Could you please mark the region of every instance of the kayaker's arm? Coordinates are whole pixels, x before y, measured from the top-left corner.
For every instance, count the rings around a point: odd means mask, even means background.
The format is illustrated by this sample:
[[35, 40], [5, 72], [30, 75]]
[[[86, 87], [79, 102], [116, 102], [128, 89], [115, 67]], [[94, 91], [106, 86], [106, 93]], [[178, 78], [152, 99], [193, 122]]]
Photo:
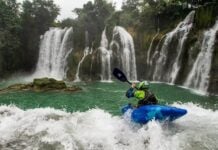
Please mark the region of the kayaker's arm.
[[126, 93], [126, 97], [129, 98], [134, 97], [134, 92], [135, 94], [134, 87], [133, 89], [132, 87], [128, 89]]
[[132, 83], [131, 88], [128, 89], [126, 93], [126, 97], [130, 98], [133, 97], [134, 97], [135, 90], [136, 84], [134, 83]]

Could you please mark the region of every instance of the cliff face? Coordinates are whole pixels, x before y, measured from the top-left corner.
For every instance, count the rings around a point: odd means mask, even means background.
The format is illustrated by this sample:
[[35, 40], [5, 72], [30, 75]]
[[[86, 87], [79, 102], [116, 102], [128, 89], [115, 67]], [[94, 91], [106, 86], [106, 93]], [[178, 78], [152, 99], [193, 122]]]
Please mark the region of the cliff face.
[[[135, 49], [135, 54], [138, 80], [142, 80], [161, 81], [191, 87], [189, 88], [194, 88], [214, 94], [218, 94], [218, 36], [217, 29], [214, 28], [217, 19], [215, 6], [213, 9], [209, 7], [196, 9], [195, 12], [190, 12], [186, 18], [174, 22], [174, 27], [160, 30], [161, 31], [142, 31], [130, 26], [125, 28], [133, 38]], [[79, 73], [81, 81], [102, 80], [102, 66], [104, 62], [102, 59], [102, 53], [99, 48], [101, 45], [101, 41], [90, 41], [96, 46], [90, 46], [93, 50], [91, 54], [87, 55], [80, 67]], [[107, 49], [112, 51], [110, 62], [110, 71], [115, 67], [124, 67], [121, 63], [121, 54], [117, 51], [122, 51], [123, 45], [122, 47], [123, 40], [118, 38], [115, 44], [110, 44], [114, 37], [113, 37], [109, 30], [106, 35], [108, 39], [109, 39]], [[68, 73], [68, 79], [74, 80], [78, 65], [83, 56], [85, 47], [77, 47], [70, 56], [68, 60], [68, 64], [69, 68]], [[214, 39], [213, 37], [213, 33], [217, 33]], [[202, 21], [205, 17], [209, 19]], [[201, 55], [205, 56], [207, 57], [202, 57]]]
[[[15, 13], [5, 2], [4, 10], [7, 10], [9, 14], [1, 16], [4, 25], [0, 32], [0, 77], [7, 77], [18, 71], [22, 72], [27, 71], [32, 74], [35, 69], [34, 77], [50, 77], [58, 79], [65, 79], [73, 81], [109, 81], [113, 80], [112, 71], [115, 66], [123, 70], [129, 80], [143, 80], [158, 81], [181, 85], [203, 91], [208, 91], [213, 94], [218, 94], [218, 6], [215, 0], [209, 2], [189, 2], [185, 3], [184, 1], [154, 2], [139, 3], [135, 2], [125, 3], [121, 11], [115, 11], [111, 3], [104, 1], [97, 1], [93, 4], [90, 2], [84, 5], [84, 7], [75, 11], [79, 17], [72, 19], [68, 19], [53, 24], [55, 17], [58, 13], [58, 9], [53, 11], [55, 14], [50, 19], [42, 19], [39, 24], [32, 26], [32, 24], [36, 24], [37, 20], [32, 16], [33, 22], [29, 24], [27, 19], [23, 18], [26, 12], [21, 12], [15, 8]], [[51, 28], [40, 39], [40, 35], [52, 25], [56, 26]], [[45, 15], [41, 10], [37, 10], [39, 19]], [[34, 31], [26, 33], [24, 31]]]
[[211, 70], [210, 83], [209, 91], [212, 93], [217, 95], [218, 93], [218, 32], [216, 35], [215, 49], [213, 55], [212, 66]]
[[[173, 83], [175, 84], [187, 86], [191, 88], [195, 88], [204, 91], [204, 85], [207, 92], [214, 94], [218, 94], [218, 89], [217, 91], [218, 83], [218, 36], [218, 32], [213, 30], [213, 32], [216, 32], [216, 36], [213, 43], [210, 43], [212, 34], [211, 36], [205, 34], [209, 32], [210, 33], [214, 25], [205, 29], [198, 29], [195, 24], [194, 24], [192, 29], [188, 35], [183, 45], [183, 49], [180, 54], [175, 50], [178, 49], [178, 43], [182, 43], [176, 39], [180, 37], [175, 36], [167, 47], [167, 53], [161, 53], [161, 50], [165, 45], [164, 41], [166, 40], [165, 33], [161, 32], [156, 35], [154, 34], [146, 35], [143, 41], [141, 41], [135, 37], [134, 38], [136, 42], [136, 52], [138, 75], [138, 79], [141, 80], [143, 79], [154, 80]], [[176, 62], [177, 57], [180, 65], [177, 66], [177, 77], [173, 81], [169, 76], [173, 73], [172, 69]], [[155, 76], [155, 70], [158, 66], [156, 65], [163, 65], [160, 63], [165, 63], [157, 75], [161, 77], [157, 78]], [[203, 73], [208, 70], [209, 71], [208, 75]], [[160, 60], [161, 55], [166, 55]], [[210, 49], [213, 49], [210, 55]], [[200, 68], [194, 69], [195, 66]], [[202, 81], [204, 84], [200, 85]], [[202, 54], [205, 58], [201, 57]], [[208, 84], [206, 81], [203, 80], [208, 80]], [[152, 39], [153, 36], [156, 39]], [[151, 44], [152, 40], [154, 42]], [[158, 63], [156, 62], [162, 60]], [[150, 56], [150, 59], [147, 57]], [[168, 71], [171, 70], [171, 73]]]

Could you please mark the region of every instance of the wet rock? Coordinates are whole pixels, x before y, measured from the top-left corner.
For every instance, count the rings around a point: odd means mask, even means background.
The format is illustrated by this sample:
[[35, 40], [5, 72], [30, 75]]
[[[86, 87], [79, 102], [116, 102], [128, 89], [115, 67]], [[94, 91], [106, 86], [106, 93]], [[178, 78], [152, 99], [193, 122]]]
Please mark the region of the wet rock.
[[40, 78], [38, 79], [34, 79], [32, 83], [24, 84], [17, 84], [11, 85], [6, 88], [2, 89], [0, 89], [0, 93], [5, 93], [13, 91], [41, 91], [39, 92], [48, 91], [58, 91], [73, 92], [81, 90], [82, 89], [76, 86], [72, 86], [68, 87], [65, 83], [64, 81], [59, 81], [52, 78]]
[[38, 90], [43, 89], [63, 89], [67, 88], [67, 87], [64, 81], [59, 81], [52, 78], [42, 78], [38, 79], [34, 79], [33, 82], [33, 88], [36, 89], [40, 89]]

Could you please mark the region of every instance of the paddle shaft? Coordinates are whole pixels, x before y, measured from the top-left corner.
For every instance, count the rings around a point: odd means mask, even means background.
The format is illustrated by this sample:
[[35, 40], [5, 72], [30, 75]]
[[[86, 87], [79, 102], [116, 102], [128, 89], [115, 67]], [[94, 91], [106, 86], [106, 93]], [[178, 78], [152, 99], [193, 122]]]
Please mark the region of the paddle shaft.
[[126, 82], [130, 84], [131, 85], [133, 84], [131, 82], [127, 80]]

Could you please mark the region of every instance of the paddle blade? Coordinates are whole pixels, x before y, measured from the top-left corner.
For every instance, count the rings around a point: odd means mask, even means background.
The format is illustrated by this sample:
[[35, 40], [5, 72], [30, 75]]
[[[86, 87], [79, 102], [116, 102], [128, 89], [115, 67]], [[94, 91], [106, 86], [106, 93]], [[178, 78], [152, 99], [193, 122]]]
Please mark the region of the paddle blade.
[[114, 68], [113, 73], [114, 76], [119, 80], [123, 82], [128, 82], [128, 81], [125, 75], [122, 71], [117, 68]]

